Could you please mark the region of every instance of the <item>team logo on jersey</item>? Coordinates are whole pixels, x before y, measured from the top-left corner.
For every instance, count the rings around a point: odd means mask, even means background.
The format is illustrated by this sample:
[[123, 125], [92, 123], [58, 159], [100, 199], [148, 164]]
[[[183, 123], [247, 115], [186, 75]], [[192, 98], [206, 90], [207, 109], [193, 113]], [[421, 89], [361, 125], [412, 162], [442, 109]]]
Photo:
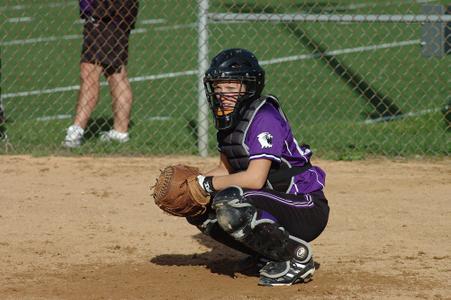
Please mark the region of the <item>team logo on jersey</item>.
[[273, 136], [268, 132], [261, 132], [257, 137], [260, 144], [262, 148], [262, 149], [271, 148], [272, 146], [272, 142]]

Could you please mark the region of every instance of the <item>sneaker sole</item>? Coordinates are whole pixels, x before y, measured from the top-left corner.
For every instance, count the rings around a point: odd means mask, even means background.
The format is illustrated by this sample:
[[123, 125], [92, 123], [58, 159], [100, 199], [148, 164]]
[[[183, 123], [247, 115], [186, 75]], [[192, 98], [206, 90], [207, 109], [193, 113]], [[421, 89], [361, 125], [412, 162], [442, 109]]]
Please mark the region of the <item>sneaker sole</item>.
[[313, 279], [313, 275], [315, 271], [315, 269], [311, 269], [295, 279], [293, 282], [287, 283], [275, 283], [261, 284], [259, 281], [259, 285], [262, 286], [290, 286], [297, 283], [305, 283], [309, 282]]

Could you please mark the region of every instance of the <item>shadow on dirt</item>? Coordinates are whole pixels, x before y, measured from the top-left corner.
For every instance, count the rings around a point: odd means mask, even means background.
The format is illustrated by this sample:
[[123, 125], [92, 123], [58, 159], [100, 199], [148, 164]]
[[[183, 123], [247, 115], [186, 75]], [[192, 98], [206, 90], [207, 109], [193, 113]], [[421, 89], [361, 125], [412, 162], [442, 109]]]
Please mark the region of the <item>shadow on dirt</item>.
[[[199, 254], [168, 254], [156, 256], [150, 259], [150, 262], [158, 265], [167, 266], [204, 266], [209, 269], [213, 273], [229, 276], [233, 278], [238, 274], [255, 277], [259, 277], [259, 269], [261, 268], [254, 259], [250, 256], [230, 248], [214, 240], [208, 236], [199, 233], [192, 237], [202, 245], [211, 249], [210, 251]], [[315, 268], [319, 269], [320, 265], [319, 263], [315, 262]]]
[[168, 254], [156, 256], [150, 259], [150, 262], [158, 265], [169, 266], [204, 266], [209, 269], [214, 273], [229, 276], [233, 278], [237, 272], [238, 273], [251, 276], [253, 274], [243, 273], [247, 270], [242, 270], [242, 262], [246, 260], [247, 255], [239, 252], [217, 242], [204, 234], [199, 233], [192, 237], [200, 244], [211, 249], [210, 251], [199, 254]]

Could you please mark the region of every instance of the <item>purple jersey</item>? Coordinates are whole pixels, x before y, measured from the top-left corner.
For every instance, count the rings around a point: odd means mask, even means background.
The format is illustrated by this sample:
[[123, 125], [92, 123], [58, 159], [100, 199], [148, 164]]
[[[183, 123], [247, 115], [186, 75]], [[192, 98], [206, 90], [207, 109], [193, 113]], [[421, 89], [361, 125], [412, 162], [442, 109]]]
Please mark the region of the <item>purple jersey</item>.
[[[252, 121], [246, 133], [245, 142], [246, 147], [249, 153], [249, 160], [258, 159], [267, 159], [278, 162], [285, 161], [290, 165], [296, 167], [300, 167], [309, 162], [312, 155], [312, 151], [308, 147], [299, 145], [292, 133], [289, 123], [274, 105], [267, 101], [257, 112]], [[289, 192], [291, 194], [309, 193], [315, 191], [324, 189], [325, 180], [325, 172], [319, 167], [314, 166], [301, 174], [296, 175], [292, 186]]]

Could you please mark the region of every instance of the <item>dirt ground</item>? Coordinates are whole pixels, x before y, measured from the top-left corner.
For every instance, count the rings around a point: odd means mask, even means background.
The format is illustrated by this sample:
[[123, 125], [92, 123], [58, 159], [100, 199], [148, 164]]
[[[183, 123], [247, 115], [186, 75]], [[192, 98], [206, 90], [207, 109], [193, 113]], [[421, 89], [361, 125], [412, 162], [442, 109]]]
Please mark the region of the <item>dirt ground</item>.
[[326, 192], [331, 208], [330, 222], [324, 233], [312, 243], [315, 259], [319, 266], [312, 282], [286, 287], [258, 287], [257, 279], [240, 269], [241, 254], [212, 241], [182, 219], [164, 214], [155, 206], [150, 196], [149, 186], [154, 183], [159, 170], [168, 164], [189, 163], [205, 171], [215, 166], [217, 158], [181, 157], [134, 158], [128, 157], [103, 158], [0, 156], [0, 299], [302, 299], [307, 297], [311, 299], [451, 299], [451, 159], [409, 161], [380, 159], [353, 162], [314, 160], [328, 172]]

